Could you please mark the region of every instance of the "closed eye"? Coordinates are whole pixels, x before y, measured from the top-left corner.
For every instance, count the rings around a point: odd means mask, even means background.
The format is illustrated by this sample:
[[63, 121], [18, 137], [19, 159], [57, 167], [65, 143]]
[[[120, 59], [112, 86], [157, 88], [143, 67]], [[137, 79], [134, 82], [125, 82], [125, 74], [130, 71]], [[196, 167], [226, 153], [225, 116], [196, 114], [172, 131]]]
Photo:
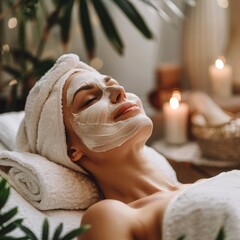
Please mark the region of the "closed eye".
[[85, 108], [86, 107], [87, 107], [92, 104], [96, 99], [97, 101], [97, 97], [93, 97], [95, 98], [92, 98], [84, 102], [81, 107]]
[[72, 110], [73, 113], [76, 113], [83, 110], [96, 103], [102, 96], [102, 90], [97, 87], [97, 86], [93, 84], [91, 85], [84, 85], [81, 89], [76, 92], [74, 99]]

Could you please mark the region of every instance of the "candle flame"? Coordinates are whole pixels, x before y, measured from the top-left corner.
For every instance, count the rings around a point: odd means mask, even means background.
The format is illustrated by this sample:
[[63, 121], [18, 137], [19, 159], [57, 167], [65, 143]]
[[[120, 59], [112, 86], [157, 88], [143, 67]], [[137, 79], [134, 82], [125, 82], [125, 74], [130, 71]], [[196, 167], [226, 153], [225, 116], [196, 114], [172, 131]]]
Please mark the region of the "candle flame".
[[8, 24], [8, 28], [11, 29], [15, 28], [16, 27], [18, 23], [17, 18], [13, 17], [9, 19]]
[[217, 69], [223, 69], [224, 67], [224, 63], [221, 59], [217, 59], [215, 62], [215, 65]]
[[179, 108], [179, 102], [178, 98], [173, 96], [172, 98], [171, 96], [170, 103], [170, 108], [175, 109]]
[[3, 53], [11, 51], [10, 50], [10, 48], [8, 44], [4, 44], [3, 46], [2, 44], [2, 51]]

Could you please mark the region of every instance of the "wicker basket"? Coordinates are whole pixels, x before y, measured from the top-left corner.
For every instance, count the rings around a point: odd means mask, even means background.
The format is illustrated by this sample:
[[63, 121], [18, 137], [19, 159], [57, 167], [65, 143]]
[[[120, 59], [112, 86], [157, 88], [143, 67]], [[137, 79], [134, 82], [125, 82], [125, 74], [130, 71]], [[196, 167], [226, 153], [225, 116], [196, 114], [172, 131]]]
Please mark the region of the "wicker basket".
[[195, 136], [204, 157], [211, 158], [218, 160], [239, 161], [240, 164], [240, 115], [233, 117], [228, 123], [218, 126], [204, 126], [200, 125], [192, 124], [192, 132], [193, 136]]

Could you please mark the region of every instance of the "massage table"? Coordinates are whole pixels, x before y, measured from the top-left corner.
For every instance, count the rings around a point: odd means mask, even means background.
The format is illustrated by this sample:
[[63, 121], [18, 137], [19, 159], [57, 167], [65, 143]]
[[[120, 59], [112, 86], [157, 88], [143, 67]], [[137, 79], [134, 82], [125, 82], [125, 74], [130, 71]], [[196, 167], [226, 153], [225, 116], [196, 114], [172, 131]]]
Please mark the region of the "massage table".
[[[194, 184], [181, 192], [171, 200], [164, 214], [162, 237], [163, 240], [174, 240], [178, 239], [191, 240], [215, 240], [220, 232], [224, 232], [227, 240], [239, 240], [240, 232], [240, 171], [234, 169], [234, 171], [223, 173], [213, 178], [204, 180]], [[28, 226], [40, 239], [43, 221], [47, 217], [50, 224], [50, 233], [52, 233], [61, 222], [65, 225], [63, 231], [65, 233], [75, 228], [79, 227], [83, 215], [85, 210], [77, 209], [73, 210], [65, 209], [56, 209], [40, 210], [28, 201], [12, 186], [9, 200], [4, 208], [7, 210], [12, 208], [18, 206], [18, 213], [16, 217], [24, 219], [24, 225]], [[24, 115], [24, 112], [15, 112], [11, 113], [0, 114], [0, 154], [6, 150], [12, 150], [14, 147], [14, 142], [20, 122]], [[164, 157], [149, 147], [145, 146], [145, 150], [150, 160], [154, 159], [153, 164], [158, 170], [164, 172], [173, 183], [177, 183], [176, 173], [169, 164]], [[14, 236], [23, 236], [22, 232], [15, 229]]]

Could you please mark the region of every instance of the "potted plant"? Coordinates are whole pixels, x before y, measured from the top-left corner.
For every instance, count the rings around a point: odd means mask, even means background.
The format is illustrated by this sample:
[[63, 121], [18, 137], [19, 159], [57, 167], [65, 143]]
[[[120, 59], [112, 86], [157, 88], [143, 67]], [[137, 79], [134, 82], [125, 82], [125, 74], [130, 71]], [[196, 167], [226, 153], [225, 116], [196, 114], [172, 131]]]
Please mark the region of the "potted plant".
[[[9, 47], [9, 45], [4, 44], [2, 37], [0, 37], [0, 43], [2, 47], [2, 54], [0, 60], [0, 67], [4, 72], [8, 74], [9, 80], [1, 83], [0, 88], [0, 93], [5, 88], [10, 86], [10, 93], [7, 99], [5, 98], [1, 108], [2, 111], [15, 110], [22, 110], [29, 91], [35, 82], [41, 76], [53, 65], [55, 59], [43, 57], [46, 45], [48, 41], [51, 32], [53, 28], [59, 28], [60, 32], [59, 37], [56, 41], [60, 40], [65, 51], [70, 39], [71, 22], [74, 8], [78, 9], [79, 24], [83, 34], [83, 40], [89, 60], [95, 56], [96, 42], [94, 35], [94, 29], [91, 16], [92, 9], [94, 9], [107, 39], [117, 53], [122, 54], [124, 49], [124, 45], [121, 36], [116, 27], [114, 21], [107, 8], [107, 3], [102, 0], [52, 0], [50, 5], [49, 1], [29, 0], [4, 0], [0, 2], [0, 28], [2, 32], [1, 36], [5, 36], [4, 35], [3, 29], [3, 24], [6, 24], [6, 19], [9, 18], [9, 12], [12, 16], [8, 22], [8, 28], [14, 28], [14, 19], [17, 24], [15, 27], [17, 31], [17, 45]], [[134, 25], [146, 38], [151, 39], [153, 35], [151, 31], [138, 11], [132, 3], [128, 0], [111, 0], [126, 16]], [[40, 39], [36, 45], [36, 49], [29, 48], [30, 42], [28, 38], [29, 32], [33, 31], [36, 26], [39, 33]], [[140, 0], [143, 2], [154, 7], [149, 0]], [[35, 25], [29, 30], [30, 24]]]

